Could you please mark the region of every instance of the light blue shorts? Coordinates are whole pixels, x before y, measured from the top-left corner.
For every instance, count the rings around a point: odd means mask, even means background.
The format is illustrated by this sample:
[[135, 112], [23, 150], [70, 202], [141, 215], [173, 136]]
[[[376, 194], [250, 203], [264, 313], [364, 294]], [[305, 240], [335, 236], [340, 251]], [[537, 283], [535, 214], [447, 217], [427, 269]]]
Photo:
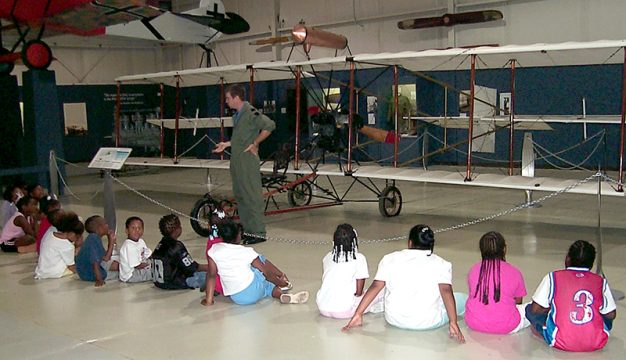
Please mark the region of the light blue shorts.
[[[256, 268], [252, 267], [252, 269], [254, 276], [252, 283], [245, 289], [235, 294], [230, 295], [231, 300], [238, 305], [249, 305], [254, 304], [264, 298], [272, 296], [272, 292], [275, 286], [274, 284], [266, 280], [261, 271]], [[265, 263], [266, 259], [262, 256], [258, 256], [261, 262]]]

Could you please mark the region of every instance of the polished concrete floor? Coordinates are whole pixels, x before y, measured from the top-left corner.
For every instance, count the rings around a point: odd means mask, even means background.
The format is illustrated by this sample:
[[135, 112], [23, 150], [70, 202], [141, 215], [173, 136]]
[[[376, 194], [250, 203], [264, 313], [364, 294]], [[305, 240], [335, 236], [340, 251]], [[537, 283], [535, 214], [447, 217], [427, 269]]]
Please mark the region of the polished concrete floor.
[[[150, 283], [130, 285], [111, 280], [102, 288], [71, 278], [38, 281], [33, 278], [36, 256], [1, 253], [0, 261], [0, 359], [343, 359], [347, 358], [374, 359], [624, 359], [626, 332], [624, 301], [617, 302], [618, 318], [605, 350], [590, 354], [571, 354], [549, 348], [527, 330], [508, 336], [488, 335], [470, 331], [462, 320], [460, 325], [468, 343], [462, 345], [448, 339], [447, 328], [421, 332], [401, 330], [387, 326], [382, 315], [366, 315], [364, 326], [347, 334], [339, 331], [346, 321], [323, 318], [317, 312], [314, 300], [304, 305], [282, 305], [269, 298], [253, 306], [236, 306], [224, 297], [217, 298], [215, 306], [208, 308], [199, 305], [202, 294], [197, 291], [166, 291], [157, 289]], [[335, 226], [348, 221], [358, 230], [361, 241], [406, 235], [413, 224], [425, 223], [439, 229], [503, 211], [521, 203], [525, 199], [522, 191], [442, 186], [402, 182], [398, 184], [404, 199], [402, 214], [394, 218], [381, 218], [376, 203], [358, 203], [280, 215], [266, 218], [271, 241], [256, 245], [255, 249], [269, 258], [289, 275], [297, 290], [310, 290], [313, 299], [321, 280], [321, 258], [331, 247], [330, 243]], [[575, 239], [597, 240], [597, 198], [592, 196], [566, 194], [550, 199], [537, 208], [526, 209], [479, 224], [437, 234], [435, 252], [453, 263], [453, 284], [455, 291], [467, 291], [465, 279], [469, 267], [480, 258], [477, 241], [484, 232], [494, 230], [504, 233], [508, 246], [507, 260], [523, 270], [530, 298], [541, 278], [549, 271], [562, 267], [567, 248]], [[186, 213], [206, 190], [206, 170], [154, 170], [148, 169], [122, 173], [119, 179], [153, 199]], [[602, 202], [603, 269], [613, 289], [626, 291], [626, 216], [623, 198], [603, 197]], [[94, 172], [68, 166], [68, 183], [75, 196], [63, 196], [63, 206], [84, 217], [102, 213], [102, 179]], [[144, 240], [153, 248], [159, 240], [157, 221], [168, 211], [116, 184], [118, 231], [123, 234], [123, 222], [129, 215], [140, 215], [146, 222]], [[383, 255], [405, 247], [405, 241], [365, 242], [360, 249], [367, 258], [372, 278]], [[184, 221], [183, 240], [195, 259], [204, 263], [205, 240], [193, 233], [188, 221]], [[230, 184], [228, 172], [212, 171], [211, 190], [219, 196], [229, 196]], [[373, 198], [372, 194], [358, 187], [352, 194], [356, 199]], [[336, 179], [337, 189], [346, 189], [349, 183], [344, 178]], [[571, 172], [564, 176], [583, 179], [587, 174]], [[280, 204], [286, 203], [286, 195], [281, 195]]]

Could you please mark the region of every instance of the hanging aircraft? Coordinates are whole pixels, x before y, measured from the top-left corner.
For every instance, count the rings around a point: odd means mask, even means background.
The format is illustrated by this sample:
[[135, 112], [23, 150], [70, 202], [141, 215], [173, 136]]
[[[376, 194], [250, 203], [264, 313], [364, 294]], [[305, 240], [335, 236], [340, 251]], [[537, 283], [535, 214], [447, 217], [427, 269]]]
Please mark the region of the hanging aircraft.
[[15, 0], [0, 2], [0, 19], [5, 20], [0, 29], [0, 35], [9, 31], [17, 32], [17, 40], [9, 47], [0, 46], [0, 74], [7, 74], [12, 71], [15, 63], [20, 60], [30, 69], [46, 69], [53, 60], [51, 48], [41, 39], [61, 34], [71, 34], [83, 36], [112, 35], [152, 40], [188, 43], [204, 45], [218, 38], [223, 34], [234, 34], [249, 31], [249, 25], [242, 17], [234, 13], [226, 12], [221, 0], [200, 0], [198, 8], [180, 13], [170, 11], [171, 1], [129, 0]]
[[292, 48], [298, 45], [302, 45], [305, 53], [308, 55], [312, 47], [316, 46], [338, 50], [349, 49], [348, 44], [348, 39], [343, 35], [326, 31], [313, 27], [305, 27], [305, 23], [302, 19], [292, 30], [290, 36], [280, 36], [261, 39], [249, 42], [249, 45], [260, 46], [271, 46], [282, 45], [287, 46], [291, 44]]
[[444, 26], [451, 26], [463, 24], [470, 24], [494, 21], [503, 19], [503, 13], [497, 10], [486, 10], [482, 11], [478, 11], [446, 14], [436, 17], [419, 18], [401, 21], [397, 23], [398, 28], [402, 30], [420, 29]]

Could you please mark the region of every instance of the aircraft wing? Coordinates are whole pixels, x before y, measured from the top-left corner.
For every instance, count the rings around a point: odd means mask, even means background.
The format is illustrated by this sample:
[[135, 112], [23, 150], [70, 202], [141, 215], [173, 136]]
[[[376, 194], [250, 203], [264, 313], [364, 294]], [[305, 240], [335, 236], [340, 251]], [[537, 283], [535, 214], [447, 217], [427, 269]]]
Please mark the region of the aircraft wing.
[[[541, 177], [510, 176], [499, 174], [479, 174], [471, 181], [465, 181], [464, 174], [457, 171], [427, 170], [415, 168], [395, 168], [387, 166], [373, 165], [365, 165], [354, 168], [353, 177], [368, 179], [390, 180], [464, 186], [483, 187], [506, 189], [554, 192], [561, 190], [569, 186], [576, 184], [577, 180], [559, 178]], [[168, 158], [131, 157], [125, 162], [125, 166], [148, 166], [153, 167], [214, 169], [229, 170], [230, 160], [179, 158], [177, 163]], [[320, 176], [329, 176], [346, 177], [345, 173], [335, 164], [324, 164], [317, 167], [316, 174]], [[569, 193], [580, 194], [597, 195], [598, 184], [592, 181], [572, 188]], [[607, 196], [624, 197], [624, 193], [616, 191], [610, 183], [602, 182], [602, 194]], [[299, 170], [287, 169], [288, 174], [306, 175], [312, 172], [307, 166], [303, 166]], [[271, 173], [273, 168], [273, 162], [267, 161], [261, 165], [261, 173]]]
[[[16, 8], [15, 12], [17, 22], [21, 25], [27, 25], [34, 30], [45, 26], [46, 36], [52, 36], [66, 33], [84, 36], [102, 35], [106, 26], [127, 22], [139, 19], [151, 18], [160, 15], [163, 11], [148, 5], [146, 0], [51, 0], [48, 9], [42, 8], [47, 2], [36, 0], [15, 0]], [[0, 12], [4, 18], [9, 19], [10, 15], [3, 6]], [[30, 31], [28, 39], [36, 37], [39, 31]], [[15, 31], [14, 26], [9, 26], [4, 29], [11, 28]], [[44, 17], [40, 14], [52, 14]]]
[[[210, 117], [206, 118], [180, 118], [178, 128], [181, 129], [213, 128], [220, 128], [222, 120], [224, 121], [224, 127], [233, 127], [232, 117], [225, 117], [221, 118], [217, 117]], [[151, 119], [146, 121], [156, 126], [163, 127], [169, 129], [175, 129], [175, 119]]]
[[190, 14], [184, 13], [176, 14], [176, 16], [210, 27], [224, 34], [231, 35], [246, 32], [250, 30], [250, 27], [247, 21], [237, 14], [230, 12], [225, 12], [226, 17], [211, 16]]

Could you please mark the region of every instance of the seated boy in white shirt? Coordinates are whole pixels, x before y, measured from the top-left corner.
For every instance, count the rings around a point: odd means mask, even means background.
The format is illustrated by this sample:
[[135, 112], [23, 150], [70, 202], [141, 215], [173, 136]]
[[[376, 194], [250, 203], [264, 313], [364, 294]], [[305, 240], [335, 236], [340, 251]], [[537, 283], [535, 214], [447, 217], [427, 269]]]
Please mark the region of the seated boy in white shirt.
[[132, 216], [126, 220], [125, 224], [127, 237], [120, 250], [120, 258], [119, 273], [120, 281], [131, 283], [152, 281], [152, 275], [149, 260], [152, 252], [147, 246], [145, 242], [142, 238], [144, 231], [144, 224], [142, 219], [136, 216]]

